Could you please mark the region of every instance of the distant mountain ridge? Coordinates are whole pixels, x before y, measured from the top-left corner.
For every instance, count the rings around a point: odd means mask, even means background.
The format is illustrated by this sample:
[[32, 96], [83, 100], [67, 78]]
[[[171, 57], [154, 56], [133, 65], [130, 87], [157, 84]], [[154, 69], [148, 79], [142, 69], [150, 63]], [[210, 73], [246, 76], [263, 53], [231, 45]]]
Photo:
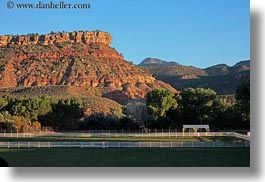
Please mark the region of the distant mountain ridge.
[[179, 64], [173, 61], [170, 61], [170, 62], [155, 58], [147, 58], [143, 60], [139, 65], [140, 66], [158, 66], [163, 65], [170, 66], [179, 65]]
[[[220, 64], [216, 65], [203, 69], [191, 66], [187, 66], [179, 64], [171, 65], [167, 65], [168, 61], [163, 61], [162, 64], [146, 64], [148, 58], [138, 65], [150, 73], [157, 79], [162, 81], [168, 83], [176, 89], [181, 90], [188, 87], [195, 87], [211, 88], [218, 92], [217, 93], [221, 95], [230, 94], [235, 94], [237, 85], [244, 79], [250, 80], [250, 60], [246, 60], [238, 62], [233, 66], [229, 66], [225, 64]], [[154, 57], [153, 60], [157, 60]]]

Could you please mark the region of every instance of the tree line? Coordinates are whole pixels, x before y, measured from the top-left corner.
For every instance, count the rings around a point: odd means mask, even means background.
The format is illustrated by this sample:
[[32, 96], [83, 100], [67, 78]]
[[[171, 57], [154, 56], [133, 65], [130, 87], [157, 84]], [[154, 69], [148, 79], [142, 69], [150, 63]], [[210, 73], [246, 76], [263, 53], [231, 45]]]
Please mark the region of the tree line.
[[237, 89], [236, 95], [232, 98], [227, 96], [218, 96], [214, 90], [201, 88], [186, 88], [179, 95], [165, 89], [157, 89], [147, 93], [145, 101], [132, 101], [123, 107], [124, 117], [120, 118], [113, 115], [101, 113], [93, 114], [88, 117], [84, 115], [85, 112], [82, 99], [76, 97], [72, 97], [64, 99], [59, 99], [55, 97], [38, 97], [28, 98], [8, 96], [0, 96], [0, 129], [8, 131], [30, 132], [35, 131], [39, 131], [44, 127], [59, 131], [92, 130], [111, 130], [120, 129], [129, 130], [168, 129], [182, 129], [183, 124], [209, 124], [211, 129], [216, 131], [220, 130], [241, 129], [250, 129], [250, 82], [243, 82]]
[[249, 81], [244, 81], [237, 87], [235, 96], [218, 96], [214, 90], [201, 88], [185, 88], [179, 95], [165, 89], [157, 89], [148, 93], [146, 97], [146, 104], [134, 102], [134, 108], [129, 110], [127, 114], [144, 128], [169, 129], [182, 129], [183, 124], [209, 124], [211, 129], [215, 131], [222, 130], [233, 130], [237, 129], [242, 130], [250, 130], [250, 85]]
[[16, 97], [8, 96], [0, 96], [0, 129], [8, 131], [14, 131], [25, 132], [40, 131], [42, 127], [51, 128], [55, 130], [74, 130], [79, 129], [79, 123], [84, 114], [84, 112], [81, 99], [77, 97], [73, 97], [65, 99], [61, 99], [48, 97], [36, 97], [30, 98]]

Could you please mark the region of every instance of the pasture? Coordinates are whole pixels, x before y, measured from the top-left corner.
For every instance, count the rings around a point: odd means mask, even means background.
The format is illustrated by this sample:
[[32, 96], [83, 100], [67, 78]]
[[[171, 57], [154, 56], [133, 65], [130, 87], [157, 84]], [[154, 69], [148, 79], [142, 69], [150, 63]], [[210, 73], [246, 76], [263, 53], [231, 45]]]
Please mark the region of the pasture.
[[84, 149], [76, 148], [43, 148], [39, 149], [0, 149], [0, 156], [5, 158], [11, 167], [250, 167], [250, 148], [175, 148], [171, 149], [165, 148], [140, 148], [88, 148]]

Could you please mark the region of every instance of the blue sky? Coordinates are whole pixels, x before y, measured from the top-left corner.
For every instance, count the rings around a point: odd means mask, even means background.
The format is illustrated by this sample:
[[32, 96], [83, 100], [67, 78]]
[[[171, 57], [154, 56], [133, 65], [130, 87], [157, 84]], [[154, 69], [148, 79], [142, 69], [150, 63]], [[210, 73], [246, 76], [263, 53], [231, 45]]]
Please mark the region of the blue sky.
[[[64, 0], [65, 3], [87, 3], [91, 4], [91, 9], [87, 10], [51, 10], [7, 9], [5, 0], [0, 2], [0, 23], [1, 21], [0, 35], [9, 34], [48, 33], [52, 31], [99, 30], [110, 32], [113, 37], [112, 46], [125, 56], [126, 60], [132, 61], [136, 64], [148, 57], [154, 57], [170, 61], [176, 61], [182, 64], [197, 66], [202, 68], [221, 63], [232, 65], [241, 60], [250, 59], [250, 9], [249, 0], [79, 0], [75, 1], [71, 0]], [[25, 3], [40, 2], [31, 0], [13, 0], [14, 3]], [[51, 1], [42, 0], [43, 3]], [[58, 2], [61, 0], [53, 0], [53, 2]]]

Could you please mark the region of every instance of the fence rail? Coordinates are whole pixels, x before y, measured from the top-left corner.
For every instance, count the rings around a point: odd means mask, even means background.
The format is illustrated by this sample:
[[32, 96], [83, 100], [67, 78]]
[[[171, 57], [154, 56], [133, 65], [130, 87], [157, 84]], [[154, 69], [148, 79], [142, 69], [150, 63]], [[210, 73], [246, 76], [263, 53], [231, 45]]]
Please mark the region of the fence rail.
[[109, 141], [91, 142], [84, 142], [80, 141], [82, 142], [0, 142], [0, 148], [207, 148], [240, 147], [250, 147], [250, 142], [247, 141], [243, 142], [113, 142]]
[[88, 137], [90, 138], [95, 137], [100, 138], [104, 138], [131, 137], [173, 137], [171, 138], [176, 137], [174, 138], [181, 137], [204, 137], [225, 136], [230, 136], [244, 139], [250, 141], [250, 136], [241, 134], [234, 132], [172, 132], [169, 131], [165, 132], [151, 132], [147, 133], [141, 132], [125, 132], [121, 131], [117, 132], [108, 131], [96, 132], [91, 132], [89, 131], [85, 133], [58, 133], [60, 132], [47, 133], [0, 133], [0, 138], [21, 138], [42, 137], [48, 136], [55, 137]]

